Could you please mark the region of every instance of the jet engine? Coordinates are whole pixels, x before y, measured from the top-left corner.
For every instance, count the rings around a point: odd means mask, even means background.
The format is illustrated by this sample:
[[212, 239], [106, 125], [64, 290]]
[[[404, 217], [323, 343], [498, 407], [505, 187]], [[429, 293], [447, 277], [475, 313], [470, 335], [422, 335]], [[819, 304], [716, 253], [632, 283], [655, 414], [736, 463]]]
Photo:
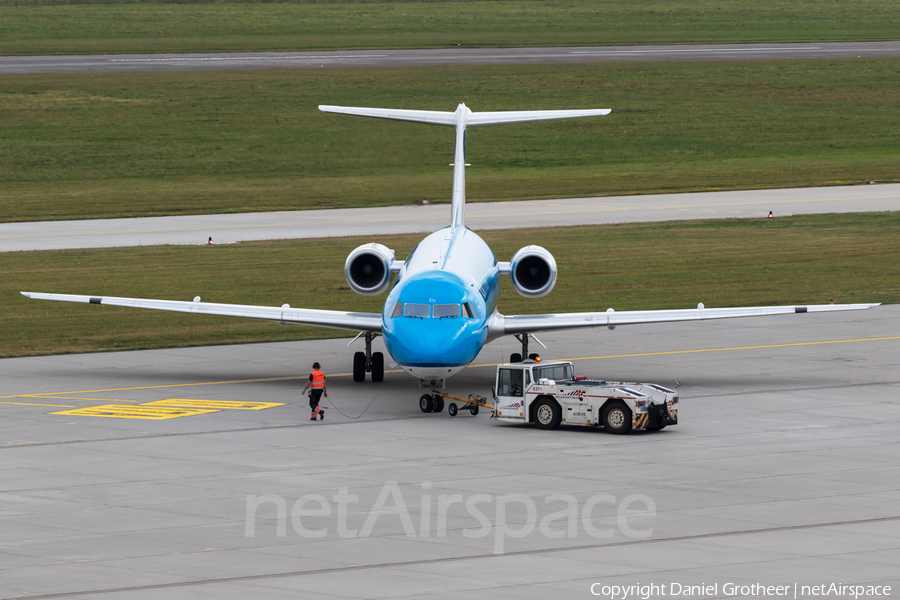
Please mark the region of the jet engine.
[[554, 288], [557, 277], [557, 265], [555, 259], [545, 248], [535, 245], [529, 245], [517, 251], [510, 262], [510, 274], [514, 289], [522, 296], [532, 298], [544, 297]]
[[381, 244], [369, 243], [358, 247], [351, 252], [345, 262], [345, 277], [352, 290], [359, 294], [366, 295], [378, 295], [387, 289], [390, 283], [391, 267], [394, 260], [394, 251]]

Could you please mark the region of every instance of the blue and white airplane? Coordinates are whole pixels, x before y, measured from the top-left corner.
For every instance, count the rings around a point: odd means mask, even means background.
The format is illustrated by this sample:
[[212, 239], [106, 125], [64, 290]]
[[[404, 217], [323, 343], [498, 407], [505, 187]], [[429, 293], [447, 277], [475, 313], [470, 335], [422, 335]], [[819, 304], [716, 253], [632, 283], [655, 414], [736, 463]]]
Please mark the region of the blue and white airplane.
[[[320, 106], [322, 111], [455, 127], [456, 140], [450, 225], [425, 237], [402, 262], [396, 259], [393, 250], [375, 242], [353, 249], [345, 263], [345, 277], [351, 289], [360, 294], [375, 295], [390, 289], [381, 314], [280, 307], [206, 303], [195, 297], [194, 302], [21, 292], [31, 298], [260, 319], [357, 331], [365, 337], [366, 351], [354, 353], [353, 380], [363, 381], [369, 372], [373, 381], [383, 381], [384, 359], [382, 352], [372, 352], [372, 341], [380, 334], [391, 357], [403, 370], [432, 388], [433, 404], [426, 393], [420, 400], [420, 408], [427, 413], [443, 404], [436, 388], [473, 361], [487, 342], [512, 334], [522, 343], [522, 352], [510, 356], [512, 363], [528, 357], [528, 338], [541, 331], [636, 324], [817, 312], [868, 309], [878, 304], [861, 304], [723, 308], [704, 308], [702, 304], [695, 309], [642, 311], [504, 315], [497, 310], [501, 276], [509, 274], [515, 291], [526, 297], [543, 297], [553, 289], [558, 274], [555, 259], [545, 248], [533, 245], [523, 247], [507, 262], [498, 262], [488, 245], [465, 224], [465, 161], [467, 128], [485, 125], [608, 115], [610, 109], [533, 111], [473, 112], [461, 102], [455, 112]], [[391, 274], [398, 273], [392, 287]]]

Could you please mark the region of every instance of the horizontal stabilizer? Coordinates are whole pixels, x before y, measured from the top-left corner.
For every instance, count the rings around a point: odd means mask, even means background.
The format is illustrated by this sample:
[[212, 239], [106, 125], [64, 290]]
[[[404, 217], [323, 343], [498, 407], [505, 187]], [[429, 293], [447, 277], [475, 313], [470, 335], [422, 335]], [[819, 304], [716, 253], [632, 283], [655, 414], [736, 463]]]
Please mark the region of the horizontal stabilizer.
[[551, 110], [517, 111], [475, 112], [468, 116], [467, 123], [468, 127], [496, 124], [504, 124], [534, 121], [599, 116], [604, 116], [610, 113], [612, 109], [592, 109], [588, 110]]
[[[612, 109], [507, 111], [475, 112], [466, 109], [461, 116], [460, 111], [455, 112], [357, 107], [348, 107], [325, 105], [319, 105], [320, 111], [360, 116], [451, 126], [462, 124], [469, 127], [496, 124], [504, 124], [534, 121], [599, 116], [610, 114]], [[464, 124], [459, 120], [464, 117]]]
[[416, 122], [449, 126], [455, 126], [457, 122], [456, 113], [450, 112], [419, 110], [389, 109], [358, 107], [347, 107], [324, 105], [319, 105], [319, 110], [326, 112], [378, 118]]

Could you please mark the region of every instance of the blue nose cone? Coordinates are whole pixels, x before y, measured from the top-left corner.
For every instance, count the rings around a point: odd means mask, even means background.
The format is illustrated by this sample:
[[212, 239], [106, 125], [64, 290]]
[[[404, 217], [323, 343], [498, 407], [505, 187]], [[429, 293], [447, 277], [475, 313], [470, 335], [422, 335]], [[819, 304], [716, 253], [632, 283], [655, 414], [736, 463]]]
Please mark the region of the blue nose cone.
[[486, 340], [487, 330], [483, 317], [470, 316], [463, 305], [472, 301], [464, 283], [460, 278], [447, 272], [435, 271], [419, 274], [402, 283], [397, 299], [403, 306], [402, 316], [395, 316], [395, 304], [391, 303], [385, 309], [383, 334], [385, 343], [392, 357], [402, 366], [413, 367], [456, 367], [466, 365], [475, 358]]
[[478, 328], [475, 323], [467, 323], [460, 319], [418, 319], [405, 318], [397, 323], [390, 333], [385, 332], [384, 339], [390, 353], [399, 363], [405, 366], [432, 367], [449, 367], [466, 365], [475, 358], [483, 345], [486, 336]]

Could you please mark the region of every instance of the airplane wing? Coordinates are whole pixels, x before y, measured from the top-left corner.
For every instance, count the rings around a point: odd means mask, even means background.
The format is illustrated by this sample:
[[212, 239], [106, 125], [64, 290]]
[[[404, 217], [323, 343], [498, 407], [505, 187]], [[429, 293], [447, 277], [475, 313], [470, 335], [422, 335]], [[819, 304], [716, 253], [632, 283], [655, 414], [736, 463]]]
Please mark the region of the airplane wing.
[[133, 298], [21, 292], [25, 296], [32, 299], [74, 302], [200, 314], [252, 318], [280, 322], [358, 331], [382, 332], [382, 315], [378, 313], [366, 313], [294, 308], [287, 306], [277, 307], [201, 302], [198, 296], [193, 302]]
[[535, 315], [494, 315], [490, 324], [492, 336], [591, 327], [627, 325], [634, 324], [672, 322], [759, 316], [870, 309], [880, 304], [841, 304], [730, 308], [706, 308], [701, 304], [695, 309], [632, 311], [614, 311], [610, 309], [605, 312], [567, 313]]

